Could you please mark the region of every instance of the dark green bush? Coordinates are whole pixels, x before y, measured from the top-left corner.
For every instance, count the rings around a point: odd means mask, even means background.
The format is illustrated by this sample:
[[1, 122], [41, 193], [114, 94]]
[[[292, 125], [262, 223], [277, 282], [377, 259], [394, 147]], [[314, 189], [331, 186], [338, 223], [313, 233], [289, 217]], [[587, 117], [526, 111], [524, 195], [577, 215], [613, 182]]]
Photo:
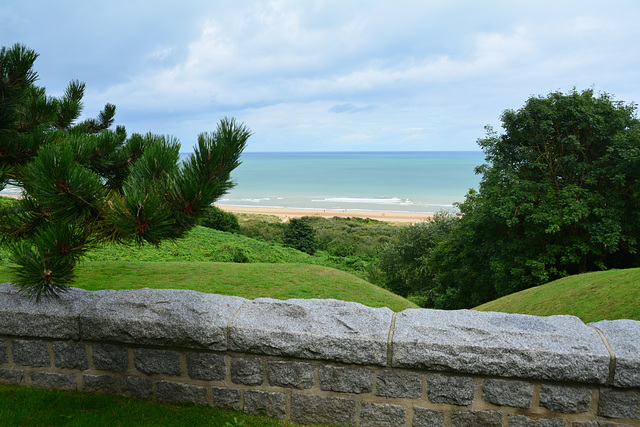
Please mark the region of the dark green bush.
[[304, 219], [292, 218], [287, 224], [287, 226], [284, 232], [283, 240], [283, 244], [309, 254], [312, 255], [317, 251], [318, 247], [315, 231]]
[[451, 230], [455, 227], [459, 220], [456, 216], [444, 214], [438, 214], [429, 220], [400, 229], [397, 242], [389, 244], [381, 254], [378, 265], [382, 273], [385, 287], [397, 294], [405, 297], [414, 296], [414, 301], [423, 306], [427, 305], [434, 297], [435, 281], [434, 274], [429, 267], [428, 260], [434, 248], [448, 236]]
[[237, 233], [240, 231], [240, 227], [238, 219], [233, 213], [225, 211], [215, 206], [210, 206], [207, 210], [201, 221], [200, 225], [217, 230], [226, 232]]

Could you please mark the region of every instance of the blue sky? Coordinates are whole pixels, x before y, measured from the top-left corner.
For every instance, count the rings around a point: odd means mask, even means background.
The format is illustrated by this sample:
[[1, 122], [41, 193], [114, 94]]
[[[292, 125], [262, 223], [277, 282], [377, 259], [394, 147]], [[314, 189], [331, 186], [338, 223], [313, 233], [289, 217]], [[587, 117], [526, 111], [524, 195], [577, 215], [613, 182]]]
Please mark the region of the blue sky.
[[117, 106], [116, 123], [125, 125], [129, 132], [169, 134], [179, 138], [185, 151], [190, 151], [198, 133], [213, 130], [220, 118], [227, 116], [242, 121], [254, 132], [246, 151], [383, 151], [478, 150], [476, 140], [484, 135], [485, 124], [499, 129], [502, 110], [520, 108], [530, 95], [546, 95], [549, 91], [593, 88], [628, 103], [640, 101], [640, 3], [634, 0], [440, 1], [374, 0], [178, 1], [64, 1], [0, 1], [0, 38], [4, 47], [20, 42], [41, 54], [35, 65], [42, 85], [53, 95], [60, 95], [69, 81], [76, 78], [87, 83], [84, 116], [93, 117], [109, 101]]

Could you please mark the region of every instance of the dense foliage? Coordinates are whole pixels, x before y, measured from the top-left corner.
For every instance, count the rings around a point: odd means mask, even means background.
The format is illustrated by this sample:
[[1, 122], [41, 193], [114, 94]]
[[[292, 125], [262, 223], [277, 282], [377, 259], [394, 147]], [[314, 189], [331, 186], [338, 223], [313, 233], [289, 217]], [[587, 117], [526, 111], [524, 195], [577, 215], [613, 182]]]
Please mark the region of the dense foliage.
[[165, 239], [179, 238], [195, 225], [208, 206], [233, 186], [229, 173], [240, 164], [240, 156], [251, 133], [246, 127], [232, 119], [222, 119], [213, 133], [200, 133], [195, 153], [182, 165], [178, 164], [180, 145], [176, 139], [152, 134], [127, 136], [123, 126], [112, 129], [116, 107], [108, 103], [97, 118], [76, 123], [81, 113], [85, 84], [72, 81], [61, 98], [47, 96], [45, 89], [36, 86], [37, 73], [32, 69], [38, 54], [20, 45], [0, 49], [0, 190], [8, 183], [22, 188], [22, 197], [17, 205], [1, 212], [0, 234], [10, 246], [11, 258], [16, 265], [14, 281], [25, 294], [37, 298], [59, 294], [72, 279], [76, 263], [89, 248], [100, 242], [141, 243], [146, 242], [156, 245]]
[[217, 230], [233, 233], [239, 232], [240, 228], [239, 222], [237, 216], [218, 207], [212, 205], [207, 208], [201, 220], [200, 225]]
[[283, 244], [288, 247], [291, 247], [308, 254], [312, 255], [317, 251], [318, 245], [314, 230], [304, 219], [292, 218], [288, 222], [285, 228], [283, 239]]
[[[361, 218], [341, 217], [325, 218], [318, 216], [308, 216], [301, 218], [314, 229], [318, 247], [318, 254], [327, 257], [327, 265], [353, 273], [375, 284], [382, 285], [382, 278], [377, 265], [378, 256], [388, 243], [394, 241], [401, 226], [371, 219]], [[282, 222], [276, 216], [240, 214], [240, 234], [254, 238], [282, 244], [287, 224]]]
[[434, 273], [433, 283], [426, 286], [439, 288], [440, 298], [435, 305], [444, 308], [471, 307], [498, 297], [569, 275], [589, 271], [640, 266], [638, 243], [640, 236], [640, 129], [635, 106], [615, 101], [607, 94], [595, 95], [592, 90], [573, 91], [566, 94], [555, 92], [543, 97], [531, 97], [519, 111], [507, 110], [501, 115], [505, 134], [499, 135], [488, 128], [487, 137], [478, 141], [488, 161], [476, 171], [482, 174], [479, 192], [471, 191], [460, 205], [462, 219], [445, 240], [434, 249], [428, 261], [430, 271]]
[[378, 266], [382, 273], [384, 286], [393, 292], [404, 297], [409, 297], [423, 306], [432, 305], [434, 300], [438, 295], [434, 279], [434, 274], [429, 267], [428, 261], [433, 251], [437, 245], [448, 237], [451, 231], [459, 223], [459, 217], [448, 214], [436, 214], [433, 218], [401, 228], [396, 240], [390, 242], [380, 254]]

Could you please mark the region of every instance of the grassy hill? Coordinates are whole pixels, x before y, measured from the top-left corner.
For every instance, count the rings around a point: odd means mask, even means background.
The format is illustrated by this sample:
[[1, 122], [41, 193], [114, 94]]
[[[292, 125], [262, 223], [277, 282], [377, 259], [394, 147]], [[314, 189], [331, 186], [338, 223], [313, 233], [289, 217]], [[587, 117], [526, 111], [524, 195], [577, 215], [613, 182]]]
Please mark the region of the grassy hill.
[[587, 323], [602, 320], [629, 319], [640, 320], [640, 268], [615, 270], [587, 273], [568, 277], [540, 286], [509, 295], [476, 307], [475, 310], [530, 314], [544, 316], [560, 314], [568, 314], [577, 316]]
[[[202, 227], [196, 227], [185, 239], [164, 243], [158, 248], [151, 245], [145, 245], [139, 248], [134, 246], [106, 246], [92, 250], [76, 269], [77, 277], [74, 286], [89, 290], [108, 289], [166, 288], [189, 289], [204, 292], [238, 296], [246, 298], [268, 297], [280, 299], [299, 298], [328, 298], [359, 302], [370, 307], [388, 307], [395, 311], [418, 307], [414, 303], [351, 274], [323, 265], [328, 261], [322, 256], [312, 256], [293, 249], [239, 235], [226, 233]], [[3, 261], [0, 252], [0, 283], [9, 281], [10, 273], [7, 261]]]

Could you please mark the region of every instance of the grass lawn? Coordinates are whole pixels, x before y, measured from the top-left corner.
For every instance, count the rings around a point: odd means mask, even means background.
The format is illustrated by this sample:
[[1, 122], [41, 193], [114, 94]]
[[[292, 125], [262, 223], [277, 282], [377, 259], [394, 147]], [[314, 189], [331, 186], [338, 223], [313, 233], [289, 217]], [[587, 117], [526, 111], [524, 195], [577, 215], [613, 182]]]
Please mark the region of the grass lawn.
[[[395, 311], [418, 307], [404, 298], [342, 271], [317, 265], [280, 263], [276, 264], [261, 263], [249, 264], [240, 263], [196, 262], [93, 261], [82, 263], [77, 270], [77, 280], [74, 286], [89, 290], [110, 289], [166, 288], [179, 289], [189, 289], [202, 292], [239, 296], [249, 299], [268, 297], [279, 299], [301, 298], [305, 299], [316, 298], [359, 302], [370, 307], [388, 307]], [[0, 283], [8, 274], [8, 267], [0, 267]]]
[[[320, 256], [313, 257], [297, 250], [235, 234], [226, 233], [203, 227], [195, 227], [186, 237], [175, 242], [166, 242], [158, 247], [150, 245], [137, 246], [107, 245], [90, 251], [76, 269], [77, 278], [73, 286], [89, 290], [110, 289], [164, 288], [189, 289], [204, 292], [238, 296], [246, 298], [269, 297], [278, 299], [309, 298], [335, 299], [358, 302], [371, 307], [388, 307], [395, 311], [419, 307], [403, 298], [344, 271], [320, 265], [327, 261]], [[2, 261], [3, 255], [0, 247], [0, 283], [11, 281], [8, 261]], [[232, 262], [239, 258], [244, 262]]]
[[560, 314], [568, 314], [577, 316], [586, 323], [602, 320], [629, 319], [640, 320], [640, 268], [615, 270], [587, 273], [568, 277], [543, 285], [503, 297], [476, 307], [475, 310], [530, 314], [544, 316]]
[[94, 427], [133, 426], [220, 426], [228, 427], [243, 426], [290, 427], [298, 425], [291, 422], [283, 421], [231, 411], [202, 406], [183, 404], [163, 404], [117, 396], [109, 396], [71, 391], [35, 389], [11, 385], [0, 385], [0, 426], [90, 426]]

